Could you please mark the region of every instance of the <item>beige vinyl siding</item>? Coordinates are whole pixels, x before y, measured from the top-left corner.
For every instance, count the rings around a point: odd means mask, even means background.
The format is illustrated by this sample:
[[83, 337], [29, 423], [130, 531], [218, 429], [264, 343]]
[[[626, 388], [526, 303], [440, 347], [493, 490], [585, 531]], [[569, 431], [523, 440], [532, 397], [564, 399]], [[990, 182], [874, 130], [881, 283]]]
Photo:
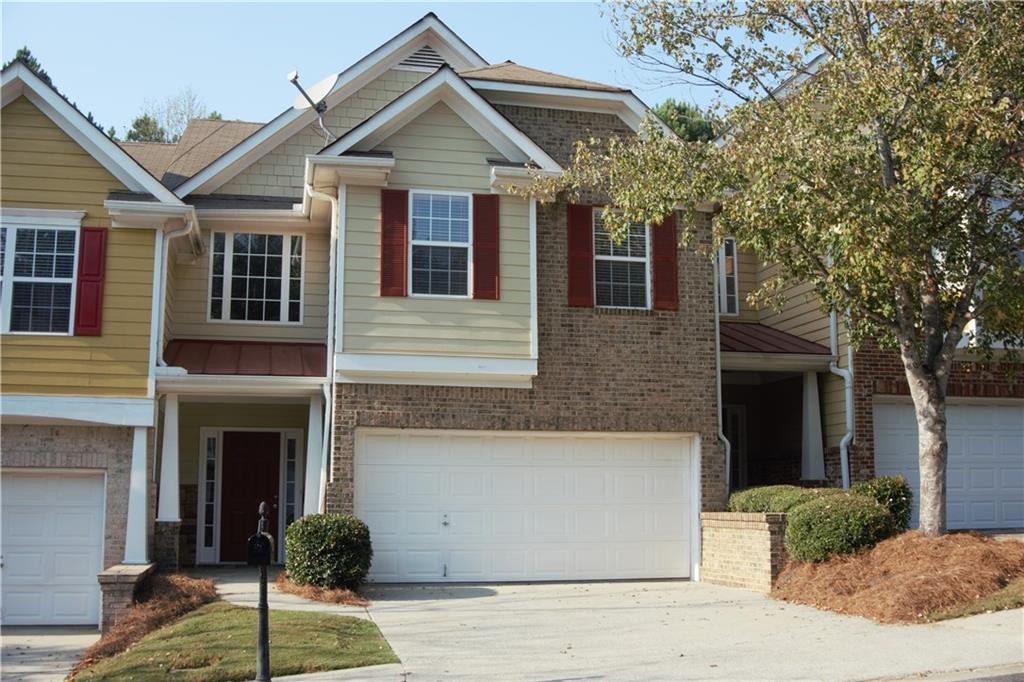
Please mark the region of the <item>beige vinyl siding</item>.
[[[529, 217], [527, 200], [508, 196], [500, 197], [500, 301], [419, 297], [380, 297], [380, 189], [350, 187], [347, 194], [345, 264], [344, 352], [413, 354], [510, 358], [530, 357]], [[393, 152], [397, 164], [390, 177], [389, 187], [489, 193], [489, 165], [485, 159], [501, 155], [444, 104], [437, 104], [376, 148]]]
[[[314, 123], [279, 145], [214, 192], [221, 193], [301, 197], [303, 192], [303, 177], [306, 155], [315, 153], [324, 147], [324, 139], [318, 124]], [[389, 70], [325, 113], [325, 125], [336, 136], [341, 136], [419, 82], [429, 74], [422, 72], [399, 70]]]
[[[304, 238], [303, 254], [304, 264], [303, 287], [303, 324], [248, 322], [208, 322], [210, 259], [210, 248], [192, 264], [175, 263], [173, 276], [174, 302], [168, 339], [187, 339], [325, 342], [327, 321], [329, 262], [329, 226], [312, 226], [308, 230], [280, 229], [277, 233], [302, 234]], [[202, 238], [209, 247], [211, 230], [222, 231], [274, 233], [274, 229], [265, 225], [238, 223], [203, 230]]]
[[233, 429], [257, 428], [266, 429], [301, 429], [303, 433], [303, 451], [299, 455], [305, 460], [306, 428], [308, 424], [309, 407], [308, 402], [275, 404], [265, 403], [246, 403], [242, 404], [207, 402], [182, 402], [179, 407], [179, 474], [181, 482], [186, 485], [198, 483], [199, 459], [201, 450], [200, 429], [207, 427]]
[[[0, 345], [0, 391], [6, 394], [105, 396], [146, 396], [148, 378], [155, 234], [148, 230], [108, 229], [101, 336], [82, 337], [5, 334]], [[60, 210], [85, 210], [82, 227], [110, 227], [110, 219], [102, 204], [109, 192], [127, 188], [25, 97], [20, 97], [4, 107], [0, 116], [0, 192], [3, 206]]]
[[760, 314], [758, 310], [750, 305], [748, 301], [749, 294], [758, 288], [758, 276], [760, 265], [757, 257], [754, 253], [742, 248], [737, 248], [738, 274], [739, 314], [735, 316], [724, 316], [724, 319], [748, 322], [755, 322], [759, 321]]
[[173, 246], [169, 251], [167, 261], [164, 265], [166, 269], [164, 276], [166, 284], [165, 287], [166, 293], [163, 320], [163, 340], [165, 344], [172, 337], [172, 330], [171, 325], [174, 313], [174, 306], [177, 288], [176, 275], [177, 265], [175, 252]]

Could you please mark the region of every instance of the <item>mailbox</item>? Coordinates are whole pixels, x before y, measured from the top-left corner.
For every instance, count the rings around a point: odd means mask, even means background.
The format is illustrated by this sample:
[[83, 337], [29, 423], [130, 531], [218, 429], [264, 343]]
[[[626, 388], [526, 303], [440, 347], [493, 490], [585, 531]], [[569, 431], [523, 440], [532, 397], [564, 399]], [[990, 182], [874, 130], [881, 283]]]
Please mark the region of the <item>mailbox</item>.
[[274, 555], [274, 545], [273, 538], [269, 533], [263, 532], [257, 532], [249, 537], [247, 543], [247, 564], [250, 566], [269, 566], [272, 562]]

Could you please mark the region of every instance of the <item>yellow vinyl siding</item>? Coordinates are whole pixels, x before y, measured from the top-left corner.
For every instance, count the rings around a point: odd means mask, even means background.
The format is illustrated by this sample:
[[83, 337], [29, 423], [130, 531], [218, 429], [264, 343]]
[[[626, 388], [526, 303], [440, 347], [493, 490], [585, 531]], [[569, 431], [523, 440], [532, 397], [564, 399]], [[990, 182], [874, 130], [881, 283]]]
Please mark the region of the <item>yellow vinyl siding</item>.
[[[345, 262], [344, 351], [352, 353], [383, 353], [512, 358], [530, 357], [529, 224], [528, 204], [524, 199], [500, 196], [500, 301], [419, 297], [380, 297], [380, 188], [350, 187], [347, 193]], [[501, 155], [444, 104], [437, 104], [378, 146], [376, 150], [392, 152], [397, 162], [389, 180], [389, 187], [397, 188], [475, 192], [490, 192], [488, 159]]]
[[[146, 396], [148, 378], [155, 234], [148, 230], [109, 229], [107, 235], [102, 336], [79, 337], [24, 334], [4, 335], [0, 349], [0, 391], [6, 394], [104, 396]], [[110, 219], [102, 204], [109, 192], [127, 188], [26, 98], [20, 97], [4, 107], [0, 116], [0, 189], [3, 207], [86, 211], [82, 227], [110, 227]]]
[[[215, 193], [302, 197], [305, 155], [317, 153], [324, 145], [324, 139], [318, 124], [313, 123], [283, 142], [215, 191]], [[423, 72], [389, 70], [326, 112], [324, 116], [325, 124], [334, 135], [339, 137], [408, 90], [429, 74]]]
[[199, 459], [201, 450], [200, 433], [201, 428], [220, 428], [301, 429], [303, 433], [303, 451], [298, 454], [304, 461], [309, 409], [308, 402], [279, 404], [259, 403], [240, 404], [208, 402], [182, 402], [179, 407], [179, 479], [185, 485], [198, 483]]
[[[329, 226], [314, 226], [307, 230], [281, 229], [281, 234], [303, 234], [304, 277], [303, 282], [303, 324], [285, 323], [232, 322], [208, 322], [210, 260], [209, 249], [192, 264], [175, 263], [173, 274], [173, 310], [169, 324], [170, 332], [168, 339], [188, 339], [325, 342], [327, 318], [329, 265]], [[274, 232], [272, 227], [241, 224], [227, 225], [211, 228], [215, 231], [258, 232]], [[202, 235], [205, 242], [210, 245], [210, 230], [204, 230]], [[230, 284], [225, 282], [225, 292], [230, 291]]]
[[724, 319], [748, 322], [759, 322], [759, 311], [748, 303], [748, 295], [758, 288], [758, 281], [759, 263], [756, 255], [748, 250], [737, 247], [738, 273], [739, 316], [725, 316]]

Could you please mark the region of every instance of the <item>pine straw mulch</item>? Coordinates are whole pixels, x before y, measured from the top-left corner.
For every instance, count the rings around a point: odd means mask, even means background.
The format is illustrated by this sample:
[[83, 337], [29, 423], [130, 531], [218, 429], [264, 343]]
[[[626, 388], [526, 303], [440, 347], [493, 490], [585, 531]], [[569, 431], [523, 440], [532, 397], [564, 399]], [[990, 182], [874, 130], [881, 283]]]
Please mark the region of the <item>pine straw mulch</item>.
[[141, 585], [136, 595], [136, 601], [123, 618], [94, 644], [85, 651], [81, 659], [65, 680], [73, 680], [77, 674], [97, 661], [125, 651], [149, 633], [218, 598], [213, 581], [205, 578], [194, 578], [181, 574], [153, 574]]
[[884, 541], [867, 551], [851, 556], [837, 556], [819, 564], [794, 562], [788, 563], [777, 580], [772, 596], [779, 599], [806, 604], [847, 614], [863, 616], [884, 623], [915, 623], [935, 620], [950, 612], [997, 593], [1016, 579], [1024, 577], [1024, 541], [998, 541], [990, 537], [969, 533], [950, 534], [935, 538], [926, 537], [916, 532], [908, 532]]
[[311, 600], [357, 607], [366, 607], [370, 602], [353, 591], [343, 588], [322, 588], [311, 585], [299, 585], [289, 580], [286, 571], [280, 571], [275, 580], [275, 585], [279, 591]]

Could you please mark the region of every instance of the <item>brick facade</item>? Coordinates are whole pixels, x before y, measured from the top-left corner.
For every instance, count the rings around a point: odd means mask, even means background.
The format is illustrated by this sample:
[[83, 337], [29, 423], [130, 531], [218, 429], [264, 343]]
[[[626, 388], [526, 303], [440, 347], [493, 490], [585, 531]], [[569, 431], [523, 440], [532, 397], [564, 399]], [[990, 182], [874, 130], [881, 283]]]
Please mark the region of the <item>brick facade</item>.
[[[360, 427], [385, 427], [513, 431], [688, 432], [701, 436], [702, 507], [711, 510], [723, 508], [725, 497], [724, 458], [717, 437], [718, 425], [716, 395], [712, 262], [689, 248], [679, 251], [678, 273], [679, 311], [629, 311], [574, 308], [567, 306], [567, 203], [561, 200], [537, 206], [539, 372], [530, 389], [354, 384], [338, 384], [334, 416], [334, 445], [327, 499], [330, 511], [351, 511], [353, 502], [353, 469], [355, 430]], [[627, 130], [615, 116], [501, 106], [501, 111], [563, 164], [568, 162], [572, 138]], [[710, 233], [704, 228], [697, 242], [708, 243]]]
[[733, 512], [701, 513], [702, 560], [701, 567], [701, 581], [710, 583], [755, 590], [769, 593], [785, 562], [786, 556], [784, 545], [786, 514], [737, 513]]
[[[890, 395], [909, 396], [909, 389], [902, 361], [898, 353], [869, 343], [854, 353], [854, 416], [855, 436], [850, 455], [851, 480], [862, 480], [874, 476], [874, 432], [873, 409], [875, 395]], [[963, 360], [954, 362], [947, 388], [947, 397], [994, 398], [1024, 399], [1024, 379], [1019, 376], [1021, 369], [1002, 364], [987, 364], [974, 361]], [[1014, 368], [1019, 377], [1013, 381]]]

